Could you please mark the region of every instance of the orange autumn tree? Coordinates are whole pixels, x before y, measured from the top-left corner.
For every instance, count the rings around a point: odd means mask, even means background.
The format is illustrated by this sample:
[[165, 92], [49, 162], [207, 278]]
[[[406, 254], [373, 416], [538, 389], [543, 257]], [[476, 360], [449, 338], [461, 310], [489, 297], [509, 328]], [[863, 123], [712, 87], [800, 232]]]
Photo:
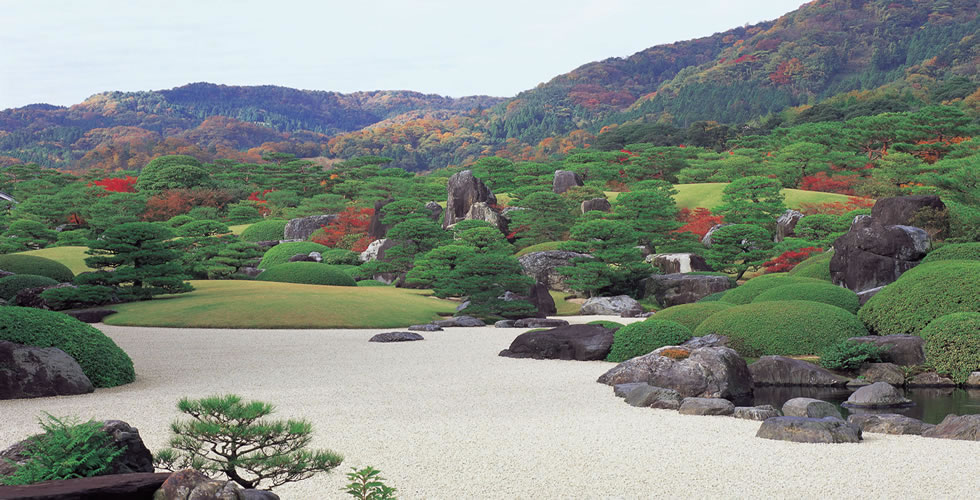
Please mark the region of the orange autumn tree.
[[107, 178], [94, 181], [93, 184], [101, 187], [110, 192], [117, 192], [130, 193], [135, 192], [135, 185], [137, 181], [137, 177], [131, 176], [127, 176], [123, 178]]
[[374, 210], [370, 208], [358, 208], [351, 206], [340, 212], [334, 221], [315, 232], [311, 238], [312, 241], [329, 247], [344, 248], [357, 252], [363, 252], [373, 239], [366, 234]]
[[678, 233], [687, 232], [694, 233], [699, 238], [703, 238], [710, 228], [718, 224], [722, 223], [723, 217], [719, 215], [712, 215], [710, 211], [705, 208], [699, 207], [692, 211], [686, 208], [682, 208], [678, 211], [677, 220], [685, 224], [674, 231]]

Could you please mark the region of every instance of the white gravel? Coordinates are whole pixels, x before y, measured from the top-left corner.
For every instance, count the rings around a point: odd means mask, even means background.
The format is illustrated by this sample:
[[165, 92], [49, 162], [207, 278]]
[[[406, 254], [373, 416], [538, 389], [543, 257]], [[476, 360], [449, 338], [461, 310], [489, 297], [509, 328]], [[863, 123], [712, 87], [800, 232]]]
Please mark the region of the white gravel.
[[614, 396], [611, 388], [594, 382], [612, 363], [514, 359], [496, 356], [522, 329], [460, 328], [424, 333], [426, 341], [388, 344], [368, 343], [367, 338], [383, 330], [228, 330], [113, 327], [98, 325], [134, 358], [137, 382], [80, 396], [0, 401], [0, 447], [38, 431], [37, 418], [43, 411], [59, 416], [124, 420], [137, 427], [150, 450], [166, 446], [177, 399], [232, 392], [278, 405], [280, 417], [306, 417], [315, 423], [315, 446], [331, 448], [345, 455], [344, 465], [329, 474], [276, 489], [283, 498], [348, 498], [340, 490], [351, 467], [378, 467], [403, 498], [647, 498], [651, 497], [936, 498], [980, 498], [980, 443], [866, 434], [864, 443], [849, 445], [796, 444], [754, 438], [760, 423], [725, 417], [682, 416], [673, 411], [633, 408]]

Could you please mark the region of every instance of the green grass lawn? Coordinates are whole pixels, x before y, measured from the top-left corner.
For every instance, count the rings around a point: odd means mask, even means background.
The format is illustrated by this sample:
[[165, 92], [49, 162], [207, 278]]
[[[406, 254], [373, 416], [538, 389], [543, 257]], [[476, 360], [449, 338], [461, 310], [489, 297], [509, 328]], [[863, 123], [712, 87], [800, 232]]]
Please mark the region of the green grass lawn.
[[241, 235], [243, 231], [253, 224], [250, 223], [248, 224], [244, 224], [234, 225], [228, 226], [232, 234], [237, 235]]
[[84, 262], [84, 258], [89, 257], [85, 252], [89, 248], [81, 246], [65, 246], [63, 247], [52, 247], [36, 250], [21, 252], [19, 254], [36, 256], [54, 260], [68, 267], [76, 275], [83, 272], [92, 271], [93, 269], [87, 267]]
[[515, 255], [516, 257], [520, 257], [529, 253], [543, 251], [557, 250], [559, 246], [565, 242], [561, 241], [553, 241], [551, 242], [545, 242], [529, 246], [518, 251]]
[[108, 317], [105, 322], [111, 325], [166, 327], [237, 328], [395, 328], [428, 322], [453, 313], [457, 303], [426, 296], [427, 291], [400, 289], [389, 287], [345, 287], [236, 280], [216, 281], [191, 281], [196, 290], [190, 293], [161, 297], [148, 301], [123, 304], [112, 307], [120, 313]]
[[[702, 183], [698, 184], [678, 184], [674, 186], [678, 193], [675, 198], [678, 207], [692, 209], [699, 207], [713, 209], [721, 204], [723, 190], [727, 183]], [[846, 202], [849, 196], [830, 193], [792, 189], [783, 189], [786, 207], [796, 209], [802, 204], [807, 203]], [[608, 199], [613, 202], [619, 194], [618, 192], [605, 192]]]
[[549, 291], [555, 303], [558, 316], [565, 316], [578, 315], [582, 306], [576, 303], [567, 301], [566, 299], [570, 294], [565, 292], [555, 291]]

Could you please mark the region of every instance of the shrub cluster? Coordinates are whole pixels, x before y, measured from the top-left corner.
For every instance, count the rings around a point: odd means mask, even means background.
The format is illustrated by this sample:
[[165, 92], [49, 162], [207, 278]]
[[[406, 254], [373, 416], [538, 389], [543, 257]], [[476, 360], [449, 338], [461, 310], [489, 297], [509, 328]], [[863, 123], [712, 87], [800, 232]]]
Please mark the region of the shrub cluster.
[[823, 303], [837, 306], [855, 315], [860, 307], [858, 295], [849, 289], [826, 283], [798, 283], [796, 284], [784, 285], [769, 289], [758, 295], [752, 302], [767, 302], [785, 300], [803, 300]]
[[831, 281], [830, 268], [829, 270], [830, 261], [834, 254], [833, 250], [820, 253], [812, 256], [795, 266], [788, 274], [796, 277], [805, 278], [814, 278], [829, 282]]
[[311, 252], [326, 252], [329, 248], [321, 244], [310, 242], [290, 242], [280, 244], [270, 248], [266, 251], [259, 265], [259, 269], [269, 269], [274, 266], [281, 264], [287, 263], [291, 257], [301, 254], [307, 255]]
[[727, 290], [723, 291], [710, 294], [698, 300], [697, 303], [714, 302], [721, 301], [722, 297], [729, 291]]
[[857, 314], [871, 332], [881, 335], [906, 334], [918, 335], [932, 321], [944, 315], [959, 312], [976, 312], [980, 310], [980, 261], [950, 260], [921, 264], [905, 273], [897, 280], [884, 288], [867, 302]]
[[112, 387], [132, 382], [135, 378], [132, 359], [108, 337], [96, 328], [64, 314], [45, 310], [22, 307], [1, 307], [0, 312], [0, 340], [38, 347], [56, 347], [64, 351], [78, 362], [83, 372], [91, 381], [95, 387]]
[[952, 260], [980, 260], [980, 242], [972, 242], [968, 243], [957, 243], [944, 245], [932, 251], [922, 260], [922, 264], [939, 261]]
[[0, 270], [11, 272], [17, 274], [28, 274], [44, 276], [53, 279], [60, 283], [71, 282], [74, 278], [74, 273], [66, 266], [56, 261], [38, 256], [14, 254], [9, 254], [5, 255], [0, 255]]
[[715, 301], [699, 302], [697, 303], [676, 305], [662, 310], [655, 314], [656, 319], [673, 321], [678, 323], [693, 331], [707, 318], [716, 313], [732, 307], [732, 305], [724, 302]]
[[349, 265], [356, 266], [360, 264], [360, 254], [349, 250], [338, 248], [331, 249], [321, 252], [322, 259], [322, 263], [334, 265]]
[[29, 274], [17, 274], [0, 278], [0, 299], [11, 301], [16, 296], [17, 292], [23, 289], [28, 288], [40, 287], [54, 285], [58, 284], [58, 282], [48, 277], [44, 276]]
[[255, 242], [260, 241], [274, 241], [282, 240], [284, 236], [284, 231], [288, 221], [284, 220], [280, 220], [270, 219], [257, 222], [249, 226], [241, 233], [240, 238], [245, 241]]
[[856, 342], [845, 339], [829, 346], [820, 353], [820, 365], [830, 370], [851, 371], [859, 369], [862, 364], [880, 362], [882, 352], [886, 349], [871, 343]]
[[744, 356], [783, 355], [816, 355], [831, 345], [847, 338], [867, 335], [867, 330], [854, 315], [838, 307], [817, 302], [790, 300], [789, 301], [761, 302], [737, 306], [714, 314], [701, 323], [694, 332], [696, 336], [718, 334], [730, 337], [729, 345]]
[[618, 329], [614, 335], [614, 341], [606, 360], [614, 362], [621, 362], [639, 356], [647, 354], [658, 348], [671, 345], [678, 345], [691, 338], [692, 334], [690, 330], [677, 322], [658, 319], [649, 319], [644, 321], [630, 324]]
[[37, 483], [42, 481], [70, 479], [81, 477], [91, 477], [107, 473], [114, 459], [123, 453], [124, 449], [114, 443], [108, 434], [102, 430], [103, 423], [91, 420], [83, 423], [68, 418], [60, 419], [47, 414], [47, 421], [39, 420], [44, 433], [29, 439], [25, 446], [24, 454], [27, 459], [23, 464], [18, 465], [10, 476], [0, 477], [0, 484], [9, 485], [24, 485]]
[[340, 286], [357, 286], [352, 277], [339, 266], [334, 266], [313, 262], [293, 262], [273, 266], [259, 275], [256, 279], [261, 281]]
[[604, 320], [596, 320], [586, 323], [592, 325], [596, 325], [601, 326], [608, 329], [615, 330], [623, 327], [624, 325], [620, 323], [612, 321]]
[[729, 290], [720, 300], [731, 304], [740, 305], [749, 304], [760, 294], [770, 289], [784, 285], [802, 283], [822, 283], [821, 280], [790, 275], [786, 273], [776, 273], [759, 276], [751, 279], [734, 289]]
[[980, 312], [960, 312], [942, 316], [932, 321], [920, 332], [925, 341], [925, 350], [927, 363], [938, 372], [950, 375], [953, 380], [959, 383], [965, 383], [971, 372], [980, 370]]

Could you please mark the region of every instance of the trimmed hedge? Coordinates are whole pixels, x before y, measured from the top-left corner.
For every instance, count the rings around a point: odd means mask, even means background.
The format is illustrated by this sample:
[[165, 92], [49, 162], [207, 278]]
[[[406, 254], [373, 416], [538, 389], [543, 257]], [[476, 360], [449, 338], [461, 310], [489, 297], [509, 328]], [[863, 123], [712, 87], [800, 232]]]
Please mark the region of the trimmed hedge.
[[716, 313], [727, 309], [734, 306], [724, 302], [711, 301], [677, 305], [662, 310], [656, 313], [656, 319], [673, 321], [678, 323], [693, 331], [707, 318]]
[[322, 259], [322, 263], [334, 265], [350, 265], [357, 266], [361, 264], [360, 258], [360, 254], [352, 251], [340, 248], [332, 248], [321, 253]]
[[932, 251], [922, 260], [922, 264], [939, 261], [952, 260], [980, 260], [980, 242], [972, 242], [968, 243], [957, 243], [944, 245]]
[[56, 261], [41, 257], [30, 255], [9, 254], [5, 255], [0, 255], [0, 270], [11, 272], [17, 274], [28, 274], [44, 276], [53, 279], [60, 283], [72, 282], [74, 275], [72, 271], [66, 266]]
[[701, 323], [694, 332], [695, 336], [717, 334], [729, 336], [729, 345], [744, 356], [758, 357], [765, 355], [817, 355], [830, 346], [844, 339], [868, 334], [863, 324], [853, 315], [838, 307], [817, 302], [791, 300], [789, 301], [761, 302], [737, 306], [714, 314]]
[[798, 264], [786, 274], [793, 276], [819, 279], [828, 282], [832, 281], [829, 268], [830, 261], [835, 253], [831, 250], [814, 255]]
[[44, 276], [27, 274], [17, 274], [0, 278], [0, 299], [11, 301], [20, 289], [56, 285], [60, 282]]
[[135, 378], [132, 359], [108, 337], [96, 328], [64, 314], [45, 310], [22, 307], [1, 307], [0, 312], [0, 340], [39, 347], [56, 347], [64, 351], [75, 359], [95, 387], [112, 387], [132, 382]]
[[751, 279], [736, 288], [728, 290], [726, 294], [719, 301], [737, 305], [742, 305], [751, 303], [758, 295], [768, 290], [776, 287], [790, 284], [805, 283], [824, 283], [818, 279], [793, 276], [786, 273], [776, 273], [759, 276]]
[[903, 274], [899, 279], [883, 288], [862, 307], [858, 315], [870, 331], [880, 335], [908, 334], [917, 335], [934, 319], [956, 312], [980, 312], [980, 261], [950, 260], [921, 264]]
[[329, 247], [319, 244], [311, 242], [290, 242], [280, 244], [270, 248], [265, 252], [259, 265], [259, 269], [269, 269], [274, 266], [281, 264], [287, 263], [291, 257], [301, 254], [306, 255], [312, 252], [318, 252], [322, 253], [328, 251]]
[[383, 283], [383, 282], [372, 279], [364, 279], [366, 280], [357, 281], [355, 286], [364, 287], [383, 287], [394, 286], [392, 285]]
[[765, 291], [754, 298], [752, 303], [786, 300], [804, 300], [818, 302], [837, 306], [855, 315], [860, 307], [858, 295], [849, 289], [826, 283], [798, 283], [780, 286]]
[[606, 360], [618, 363], [635, 357], [647, 354], [658, 348], [671, 345], [678, 345], [693, 337], [690, 330], [677, 322], [657, 319], [649, 319], [641, 322], [632, 323], [616, 330], [613, 344]]
[[273, 220], [264, 220], [253, 224], [248, 227], [241, 233], [240, 238], [245, 241], [255, 242], [260, 241], [278, 241], [284, 239], [284, 231], [288, 221], [272, 219]]
[[716, 302], [720, 301], [722, 297], [726, 294], [728, 290], [723, 291], [710, 294], [698, 300], [697, 303]]
[[260, 274], [256, 279], [262, 281], [321, 285], [346, 286], [356, 286], [355, 282], [349, 274], [336, 266], [313, 262], [293, 262], [273, 266]]
[[937, 372], [950, 375], [952, 379], [958, 383], [965, 383], [971, 372], [980, 370], [980, 312], [960, 312], [946, 315], [933, 320], [920, 332], [925, 341], [924, 346], [927, 362]]

